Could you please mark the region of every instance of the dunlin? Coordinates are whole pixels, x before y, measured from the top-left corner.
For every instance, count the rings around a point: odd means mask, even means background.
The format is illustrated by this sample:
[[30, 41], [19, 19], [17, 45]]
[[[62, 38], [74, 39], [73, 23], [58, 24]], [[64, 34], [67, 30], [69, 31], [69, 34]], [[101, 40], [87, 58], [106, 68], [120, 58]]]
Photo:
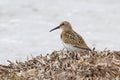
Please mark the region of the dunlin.
[[65, 47], [68, 51], [74, 51], [87, 50], [91, 51], [91, 50], [87, 45], [84, 40], [81, 36], [82, 35], [80, 35], [73, 30], [71, 24], [67, 21], [63, 21], [60, 25], [56, 27], [49, 31], [52, 32], [54, 30], [61, 28], [62, 29], [61, 38], [62, 41]]

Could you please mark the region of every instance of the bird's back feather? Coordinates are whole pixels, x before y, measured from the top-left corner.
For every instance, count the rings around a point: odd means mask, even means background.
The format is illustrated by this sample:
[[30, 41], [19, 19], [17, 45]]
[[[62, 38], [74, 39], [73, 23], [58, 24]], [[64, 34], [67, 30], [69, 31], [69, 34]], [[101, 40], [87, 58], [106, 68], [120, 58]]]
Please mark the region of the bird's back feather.
[[72, 44], [71, 45], [85, 48], [89, 48], [82, 37], [74, 31], [63, 31], [61, 35], [61, 37], [63, 41], [64, 42], [68, 44]]

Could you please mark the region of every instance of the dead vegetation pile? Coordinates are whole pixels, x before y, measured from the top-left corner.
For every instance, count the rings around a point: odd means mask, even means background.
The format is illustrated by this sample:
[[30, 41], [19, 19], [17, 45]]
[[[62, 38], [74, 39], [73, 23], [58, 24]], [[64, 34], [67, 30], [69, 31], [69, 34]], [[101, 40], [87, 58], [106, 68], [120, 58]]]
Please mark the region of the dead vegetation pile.
[[9, 60], [10, 64], [6, 66], [4, 65], [0, 65], [0, 80], [120, 80], [120, 51], [112, 51], [106, 50], [99, 52], [101, 51], [97, 51], [93, 50], [89, 52], [79, 53], [75, 53], [62, 50], [60, 51], [55, 51], [52, 53], [45, 56], [40, 55], [30, 60], [24, 62], [20, 62], [16, 61], [16, 63], [10, 62]]

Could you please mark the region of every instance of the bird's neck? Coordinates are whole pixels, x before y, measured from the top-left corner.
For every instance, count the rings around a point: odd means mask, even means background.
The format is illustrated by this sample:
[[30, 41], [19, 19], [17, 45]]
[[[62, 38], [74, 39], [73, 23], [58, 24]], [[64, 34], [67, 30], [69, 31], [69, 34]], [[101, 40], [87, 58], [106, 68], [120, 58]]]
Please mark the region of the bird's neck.
[[67, 32], [72, 32], [73, 31], [72, 27], [71, 29], [65, 29], [62, 31]]

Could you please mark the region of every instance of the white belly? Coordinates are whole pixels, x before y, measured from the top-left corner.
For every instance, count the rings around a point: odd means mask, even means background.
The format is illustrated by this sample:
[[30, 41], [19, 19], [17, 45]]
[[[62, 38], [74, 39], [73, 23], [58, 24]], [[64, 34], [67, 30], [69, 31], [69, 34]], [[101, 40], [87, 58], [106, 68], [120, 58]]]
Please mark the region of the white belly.
[[80, 51], [80, 49], [75, 47], [72, 46], [74, 45], [68, 44], [63, 42], [64, 47], [69, 51]]

